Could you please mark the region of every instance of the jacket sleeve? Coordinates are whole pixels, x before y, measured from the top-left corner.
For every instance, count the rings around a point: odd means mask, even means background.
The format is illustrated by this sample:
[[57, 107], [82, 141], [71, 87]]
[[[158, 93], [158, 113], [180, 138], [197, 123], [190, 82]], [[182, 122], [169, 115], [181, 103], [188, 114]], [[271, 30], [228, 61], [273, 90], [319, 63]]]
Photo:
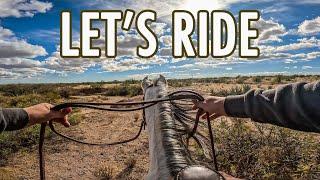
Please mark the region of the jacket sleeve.
[[279, 86], [273, 90], [268, 90], [264, 91], [260, 90], [249, 90], [245, 95], [229, 96], [227, 97], [225, 103], [225, 110], [228, 115], [234, 117], [250, 118], [255, 121], [263, 123], [268, 123], [301, 131], [314, 132], [320, 132], [320, 81], [308, 84], [301, 82]]
[[0, 108], [0, 133], [4, 131], [9, 131], [18, 130], [23, 128], [28, 124], [29, 120], [29, 119], [28, 115], [26, 111], [20, 108]]

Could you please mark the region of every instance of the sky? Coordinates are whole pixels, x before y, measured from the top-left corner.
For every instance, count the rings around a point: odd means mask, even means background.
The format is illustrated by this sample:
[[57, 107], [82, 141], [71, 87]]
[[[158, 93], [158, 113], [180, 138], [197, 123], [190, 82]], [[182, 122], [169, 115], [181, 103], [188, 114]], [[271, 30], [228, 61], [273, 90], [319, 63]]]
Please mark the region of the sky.
[[[216, 77], [224, 76], [253, 75], [298, 74], [320, 74], [320, 0], [261, 0], [257, 1], [251, 0], [182, 0], [178, 1], [168, 0], [57, 0], [50, 1], [33, 0], [0, 0], [0, 83], [54, 83], [100, 81], [122, 80], [129, 79], [141, 79], [147, 75], [162, 74], [169, 78]], [[172, 58], [171, 17], [172, 11], [178, 9], [187, 10], [195, 14], [199, 10], [226, 10], [232, 12], [236, 19], [240, 10], [252, 9], [261, 11], [261, 19], [252, 25], [259, 30], [259, 37], [253, 43], [260, 48], [261, 54], [259, 58], [254, 59], [239, 58], [237, 49], [229, 58]], [[79, 58], [75, 59], [69, 59], [61, 58], [59, 50], [60, 28], [60, 11], [65, 10], [72, 10], [72, 24], [73, 42], [76, 46], [79, 41], [80, 17], [80, 10], [120, 10], [131, 9], [137, 12], [146, 9], [156, 10], [158, 18], [156, 22], [150, 25], [159, 40], [159, 49], [155, 57], [143, 59], [136, 56], [136, 47], [145, 42], [133, 27], [128, 31], [118, 30], [118, 56], [112, 59], [104, 57], [92, 59]], [[101, 30], [102, 38], [93, 42], [94, 46], [104, 48], [104, 33], [105, 25], [101, 22], [94, 22], [93, 26]], [[196, 31], [192, 37], [196, 41]]]

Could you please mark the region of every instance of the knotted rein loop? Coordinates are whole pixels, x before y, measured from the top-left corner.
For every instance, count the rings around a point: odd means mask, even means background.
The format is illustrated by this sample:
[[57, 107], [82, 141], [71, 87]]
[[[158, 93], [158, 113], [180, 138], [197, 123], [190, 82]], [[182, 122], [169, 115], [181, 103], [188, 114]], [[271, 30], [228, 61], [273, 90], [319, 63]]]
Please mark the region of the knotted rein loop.
[[[51, 109], [55, 111], [59, 111], [65, 108], [72, 107], [86, 108], [100, 110], [108, 111], [127, 112], [132, 111], [143, 110], [154, 105], [161, 102], [171, 102], [175, 100], [184, 100], [189, 99], [201, 101], [204, 101], [204, 98], [199, 94], [193, 91], [189, 90], [182, 90], [173, 92], [162, 98], [152, 100], [131, 102], [109, 103], [67, 103], [59, 104]], [[41, 124], [40, 132], [39, 145], [39, 155], [40, 177], [41, 180], [45, 180], [45, 165], [43, 148], [44, 144], [45, 136], [45, 131], [47, 124], [52, 132], [63, 138], [67, 139], [71, 141], [83, 144], [97, 146], [109, 146], [127, 143], [132, 141], [138, 138], [141, 133], [143, 128], [146, 124], [145, 116], [143, 111], [143, 119], [140, 125], [139, 131], [135, 136], [131, 138], [126, 140], [109, 143], [94, 143], [82, 141], [75, 139], [57, 132], [54, 126], [52, 121], [46, 122]], [[212, 154], [214, 163], [215, 170], [218, 171], [218, 167], [217, 163], [215, 150], [214, 145], [214, 141], [212, 129], [210, 121], [209, 113], [206, 113], [206, 117], [208, 126], [209, 136], [212, 150]], [[189, 137], [192, 137], [196, 133], [199, 122], [200, 116], [204, 110], [199, 109], [197, 113], [194, 125]], [[131, 106], [136, 106], [138, 107], [121, 108], [101, 107], [103, 106], [124, 106], [122, 107]], [[182, 93], [190, 93], [188, 94], [180, 94]]]

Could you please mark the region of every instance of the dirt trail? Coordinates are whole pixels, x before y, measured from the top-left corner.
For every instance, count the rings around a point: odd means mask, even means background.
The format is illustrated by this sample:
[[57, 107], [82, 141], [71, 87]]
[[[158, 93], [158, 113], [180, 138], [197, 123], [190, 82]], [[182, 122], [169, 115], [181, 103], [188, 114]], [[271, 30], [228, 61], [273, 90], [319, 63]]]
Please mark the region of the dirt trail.
[[[96, 147], [78, 144], [64, 140], [54, 135], [50, 140], [46, 140], [45, 146], [46, 172], [47, 179], [101, 179], [101, 175], [105, 177], [111, 174], [114, 178], [123, 179], [141, 179], [147, 173], [148, 167], [148, 143], [146, 131], [143, 131], [139, 139], [127, 144], [108, 147]], [[90, 110], [80, 110], [83, 118], [79, 123], [70, 129], [71, 134], [77, 133], [84, 137], [89, 137], [96, 140], [107, 138], [114, 140], [131, 136], [136, 132], [142, 117], [139, 112], [120, 113], [114, 112], [106, 112]], [[37, 150], [38, 146], [32, 147], [32, 152], [19, 152], [11, 156], [7, 168], [14, 172], [17, 179], [39, 179], [38, 166], [38, 154]], [[119, 97], [112, 97], [104, 102], [113, 102], [121, 100]], [[82, 100], [96, 101], [96, 99], [91, 97], [81, 99]], [[101, 174], [100, 178], [97, 174]]]

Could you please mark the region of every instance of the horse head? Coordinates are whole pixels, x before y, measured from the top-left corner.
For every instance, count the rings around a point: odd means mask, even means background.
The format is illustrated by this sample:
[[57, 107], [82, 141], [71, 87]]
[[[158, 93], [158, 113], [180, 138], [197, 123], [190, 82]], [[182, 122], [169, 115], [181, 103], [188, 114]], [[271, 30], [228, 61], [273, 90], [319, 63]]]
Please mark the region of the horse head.
[[[189, 129], [186, 127], [187, 123], [175, 114], [184, 112], [176, 112], [176, 111], [170, 102], [162, 102], [145, 109], [145, 117], [148, 129], [149, 141], [149, 171], [146, 179], [164, 179], [205, 180], [223, 179], [220, 174], [205, 166], [201, 165], [192, 159], [187, 148], [182, 140], [182, 136], [188, 134]], [[150, 100], [165, 97], [167, 94], [167, 90], [168, 84], [164, 76], [160, 75], [157, 79], [151, 80], [148, 76], [143, 79], [142, 84], [144, 95], [144, 100]], [[207, 140], [205, 139], [200, 139], [201, 143]], [[197, 136], [200, 138], [205, 138], [202, 136]], [[181, 130], [178, 133], [177, 129]]]

